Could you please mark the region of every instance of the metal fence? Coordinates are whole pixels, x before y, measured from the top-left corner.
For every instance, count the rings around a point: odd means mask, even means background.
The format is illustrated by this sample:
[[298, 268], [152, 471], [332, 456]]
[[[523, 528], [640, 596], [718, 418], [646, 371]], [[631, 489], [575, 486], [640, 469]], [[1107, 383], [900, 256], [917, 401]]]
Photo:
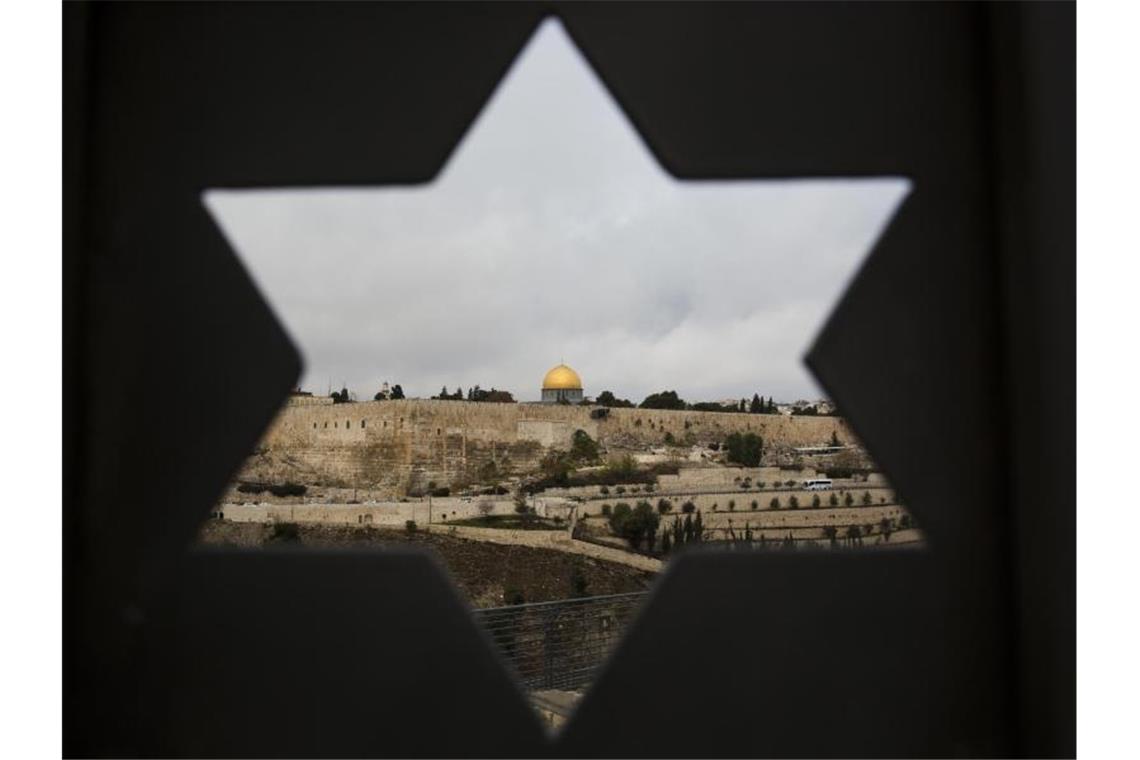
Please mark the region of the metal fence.
[[530, 690], [549, 689], [575, 690], [589, 684], [632, 618], [646, 593], [635, 593], [590, 597], [476, 610], [475, 617], [514, 668], [525, 687]]

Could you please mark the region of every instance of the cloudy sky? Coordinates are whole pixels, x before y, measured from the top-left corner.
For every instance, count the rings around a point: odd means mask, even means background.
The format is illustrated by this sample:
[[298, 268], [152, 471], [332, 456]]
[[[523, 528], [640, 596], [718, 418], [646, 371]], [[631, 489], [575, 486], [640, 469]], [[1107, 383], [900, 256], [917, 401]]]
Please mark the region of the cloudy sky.
[[588, 396], [606, 389], [638, 401], [653, 390], [674, 389], [689, 401], [773, 395], [778, 401], [818, 397], [818, 389], [801, 358], [839, 295], [910, 188], [903, 178], [737, 182], [675, 181], [662, 170], [558, 23], [551, 19], [538, 29], [436, 181], [425, 186], [349, 189], [209, 190], [203, 200], [299, 347], [305, 361], [304, 389], [322, 393], [345, 384], [364, 400], [384, 381], [401, 384], [411, 397], [478, 385], [511, 390], [519, 400], [537, 400], [543, 373], [562, 359], [581, 373]]

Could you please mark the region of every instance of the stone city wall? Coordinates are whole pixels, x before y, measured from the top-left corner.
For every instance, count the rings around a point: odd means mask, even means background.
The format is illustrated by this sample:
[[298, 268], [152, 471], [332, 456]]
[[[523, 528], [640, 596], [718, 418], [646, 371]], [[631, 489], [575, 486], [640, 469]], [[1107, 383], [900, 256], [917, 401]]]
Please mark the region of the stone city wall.
[[287, 404], [244, 467], [239, 479], [266, 482], [292, 482], [352, 488], [372, 488], [397, 496], [421, 490], [433, 482], [439, 487], [490, 481], [535, 470], [545, 452], [553, 448], [567, 449], [574, 431], [582, 429], [609, 451], [633, 450], [662, 445], [669, 434], [675, 442], [702, 444], [720, 441], [731, 432], [755, 432], [763, 437], [768, 448], [816, 445], [829, 441], [833, 432], [846, 444], [855, 438], [841, 418], [629, 409], [613, 409], [597, 420], [590, 413], [598, 407], [532, 404], [503, 404], [437, 400], [400, 400], [334, 404]]

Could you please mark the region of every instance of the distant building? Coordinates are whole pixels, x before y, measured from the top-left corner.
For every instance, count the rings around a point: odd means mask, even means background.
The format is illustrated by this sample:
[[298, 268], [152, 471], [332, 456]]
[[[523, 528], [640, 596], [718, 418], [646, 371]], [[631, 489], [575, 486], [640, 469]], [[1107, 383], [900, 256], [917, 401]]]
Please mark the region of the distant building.
[[567, 403], [576, 404], [581, 402], [584, 398], [582, 382], [580, 376], [571, 368], [564, 364], [560, 364], [547, 372], [542, 383], [541, 399], [543, 403]]

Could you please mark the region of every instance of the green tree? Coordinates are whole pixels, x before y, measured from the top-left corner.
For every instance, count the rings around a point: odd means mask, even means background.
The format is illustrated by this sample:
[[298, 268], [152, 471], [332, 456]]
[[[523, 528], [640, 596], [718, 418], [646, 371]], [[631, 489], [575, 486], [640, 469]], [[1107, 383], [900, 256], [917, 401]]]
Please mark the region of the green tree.
[[404, 399], [405, 395], [401, 385], [396, 383], [390, 390], [390, 398], [393, 400], [397, 400]]
[[775, 497], [770, 500], [769, 508], [773, 510], [780, 510], [780, 502], [778, 498]]
[[871, 495], [868, 491], [865, 491], [862, 497], [862, 501], [863, 505], [868, 506], [873, 503], [873, 499]]
[[611, 532], [615, 535], [621, 537], [623, 534], [625, 522], [629, 519], [632, 513], [632, 509], [628, 503], [622, 502], [618, 502], [614, 507], [608, 521]]
[[577, 463], [590, 464], [597, 462], [600, 458], [598, 444], [584, 430], [578, 429], [573, 434], [570, 453], [570, 459]]
[[725, 440], [724, 444], [728, 461], [748, 467], [755, 467], [759, 465], [763, 451], [763, 439], [755, 433], [742, 433], [736, 432], [729, 435]]
[[625, 503], [617, 505], [610, 521], [612, 531], [617, 535], [625, 539], [635, 551], [644, 544], [646, 551], [651, 552], [661, 518], [654, 510], [651, 504], [646, 501], [639, 501], [631, 511]]
[[812, 500], [812, 507], [818, 509], [821, 505], [821, 500], [819, 494], [814, 494]]
[[762, 404], [760, 398], [758, 394], [754, 394], [753, 398], [749, 407], [749, 412], [753, 414], [758, 414], [762, 413], [763, 409]]
[[851, 493], [847, 492], [845, 496], [844, 501], [845, 505], [849, 507], [854, 504], [854, 499]]
[[667, 499], [662, 498], [658, 500], [657, 506], [658, 512], [663, 515], [671, 511], [672, 507], [672, 503]]
[[651, 394], [645, 398], [639, 406], [645, 409], [661, 409], [684, 410], [686, 406], [685, 402], [679, 398], [677, 393], [672, 390]]
[[789, 507], [793, 509], [798, 509], [799, 505], [798, 498], [793, 494], [789, 499]]
[[829, 502], [830, 506], [835, 507], [839, 505], [839, 499], [837, 494], [832, 492], [829, 497]]
[[596, 403], [601, 406], [616, 408], [633, 408], [635, 405], [630, 401], [626, 399], [618, 399], [610, 390], [604, 390], [597, 396]]

